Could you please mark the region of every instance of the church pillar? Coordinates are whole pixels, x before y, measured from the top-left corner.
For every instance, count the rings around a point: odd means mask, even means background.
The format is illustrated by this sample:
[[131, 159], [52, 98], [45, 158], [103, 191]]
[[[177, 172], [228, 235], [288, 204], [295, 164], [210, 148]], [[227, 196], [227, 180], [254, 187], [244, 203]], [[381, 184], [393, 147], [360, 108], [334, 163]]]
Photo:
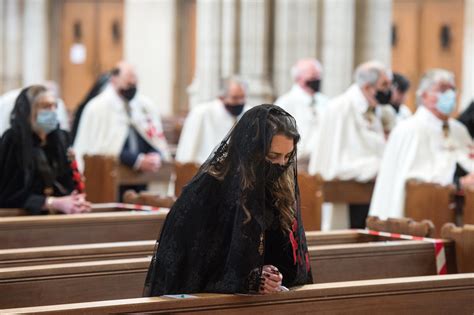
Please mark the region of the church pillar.
[[191, 108], [199, 103], [211, 100], [217, 96], [219, 87], [219, 83], [221, 72], [221, 39], [222, 25], [221, 21], [222, 15], [222, 4], [220, 0], [197, 0], [197, 13], [196, 68], [194, 79], [188, 90]]
[[325, 74], [323, 88], [323, 92], [331, 97], [337, 96], [346, 90], [352, 82], [352, 76], [354, 65], [354, 52], [355, 38], [354, 34], [355, 20], [355, 1], [344, 1], [324, 0], [322, 8], [322, 13], [323, 19], [322, 23], [323, 27], [322, 34], [322, 62]]
[[249, 87], [247, 103], [252, 106], [267, 102], [271, 102], [273, 98], [272, 88], [270, 84], [271, 38], [270, 26], [271, 11], [270, 13], [271, 3], [267, 0], [247, 0], [240, 2], [240, 18], [239, 71], [243, 78], [247, 80]]
[[22, 55], [23, 68], [22, 66], [22, 82], [23, 86], [40, 83], [46, 79], [46, 71], [48, 63], [47, 53], [48, 41], [48, 35], [47, 0], [24, 0], [23, 32]]
[[355, 60], [355, 66], [366, 61], [375, 59], [380, 61], [388, 67], [391, 65], [391, 32], [392, 10], [392, 0], [358, 0], [356, 3], [356, 20], [355, 35], [356, 39]]
[[320, 30], [319, 24], [318, 5], [320, 1], [310, 0], [301, 0], [297, 1], [291, 0], [275, 0], [274, 41], [273, 50], [274, 54], [273, 63], [273, 82], [275, 98], [287, 92], [291, 87], [293, 83], [291, 76], [291, 67], [295, 64], [298, 59], [310, 57], [319, 58], [317, 53], [318, 41], [318, 34]]
[[223, 78], [238, 73], [238, 66], [237, 62], [239, 45], [238, 41], [239, 29], [239, 0], [222, 0], [222, 24], [221, 28], [222, 32], [221, 36], [221, 74]]
[[3, 90], [6, 91], [20, 87], [22, 83], [21, 80], [21, 43], [22, 37], [21, 12], [20, 1], [14, 0], [6, 0], [4, 4], [4, 10], [2, 19], [4, 30], [4, 37], [2, 45], [3, 53], [2, 75], [3, 83]]

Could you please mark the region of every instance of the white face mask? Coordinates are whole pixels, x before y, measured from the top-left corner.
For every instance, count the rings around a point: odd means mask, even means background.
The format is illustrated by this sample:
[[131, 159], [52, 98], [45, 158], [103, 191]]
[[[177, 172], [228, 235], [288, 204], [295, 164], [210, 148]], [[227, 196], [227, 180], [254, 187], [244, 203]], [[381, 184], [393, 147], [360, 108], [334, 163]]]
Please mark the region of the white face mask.
[[57, 115], [56, 111], [52, 110], [40, 110], [37, 115], [36, 120], [36, 125], [41, 129], [48, 134], [57, 128], [58, 124], [59, 124]]

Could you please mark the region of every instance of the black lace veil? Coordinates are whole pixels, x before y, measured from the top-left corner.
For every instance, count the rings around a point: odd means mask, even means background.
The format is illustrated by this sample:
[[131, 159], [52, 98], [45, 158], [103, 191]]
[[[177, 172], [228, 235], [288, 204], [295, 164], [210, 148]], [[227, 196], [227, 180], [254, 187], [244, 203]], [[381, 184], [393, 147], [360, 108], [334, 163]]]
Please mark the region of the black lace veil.
[[284, 175], [291, 187], [291, 208], [289, 214], [291, 221], [282, 229], [288, 243], [292, 245], [291, 276], [284, 278], [284, 284], [288, 286], [301, 285], [312, 282], [311, 274], [304, 230], [302, 225], [297, 177], [296, 145], [299, 139], [294, 118], [277, 106], [264, 104], [248, 110], [201, 167], [199, 171], [189, 184], [184, 187], [182, 194], [171, 209], [161, 231], [145, 283], [144, 296], [151, 296], [169, 294], [207, 292], [234, 293], [248, 293], [257, 292], [260, 284], [261, 269], [265, 262], [265, 253], [262, 246], [265, 241], [265, 233], [272, 225], [283, 220], [278, 210], [278, 200], [270, 193], [281, 186], [271, 186], [268, 180], [268, 169], [265, 157], [270, 147], [273, 136], [282, 133], [294, 140], [294, 149], [284, 170]]

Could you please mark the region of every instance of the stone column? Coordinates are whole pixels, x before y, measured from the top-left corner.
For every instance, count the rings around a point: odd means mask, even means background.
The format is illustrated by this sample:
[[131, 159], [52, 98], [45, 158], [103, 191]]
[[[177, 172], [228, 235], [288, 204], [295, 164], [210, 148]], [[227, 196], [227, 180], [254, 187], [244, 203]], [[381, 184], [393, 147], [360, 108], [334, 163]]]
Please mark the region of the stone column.
[[270, 84], [270, 41], [271, 37], [270, 30], [270, 1], [266, 0], [245, 0], [240, 2], [240, 24], [239, 71], [243, 78], [247, 80], [249, 84], [247, 103], [252, 106], [267, 102], [271, 102], [273, 98], [272, 88]]
[[22, 31], [20, 1], [14, 0], [5, 0], [4, 23], [4, 39], [3, 43], [4, 47], [3, 56], [3, 89], [6, 91], [20, 87], [22, 83], [21, 80], [21, 59], [22, 55], [21, 50]]
[[22, 84], [25, 86], [43, 82], [46, 78], [46, 71], [48, 63], [47, 53], [48, 45], [48, 25], [47, 0], [24, 0], [24, 7], [23, 30], [22, 60], [23, 64], [22, 75]]
[[219, 87], [219, 83], [221, 72], [221, 39], [222, 25], [221, 21], [222, 15], [222, 2], [219, 0], [197, 0], [197, 15], [196, 66], [195, 76], [192, 83], [188, 89], [191, 108], [197, 104], [202, 102], [211, 100], [217, 96]]
[[125, 34], [124, 39], [124, 55], [126, 60], [135, 66], [139, 77], [139, 88], [142, 93], [152, 99], [159, 108], [161, 113], [165, 115], [171, 115], [173, 112], [173, 91], [176, 69], [175, 70], [176, 26], [176, 2], [173, 0], [162, 0], [158, 1], [142, 0], [126, 0], [124, 9], [125, 13], [124, 30]]
[[392, 10], [392, 0], [358, 0], [356, 3], [356, 20], [355, 37], [356, 35], [355, 66], [366, 61], [375, 59], [381, 61], [390, 68], [391, 62], [391, 32]]
[[275, 0], [275, 7], [273, 56], [273, 82], [275, 98], [287, 92], [291, 87], [293, 83], [290, 73], [292, 67], [298, 59], [309, 57], [317, 57], [318, 37], [319, 22], [318, 11], [318, 0]]
[[474, 0], [465, 0], [464, 21], [464, 40], [463, 63], [463, 81], [461, 103], [460, 111], [464, 110], [474, 99], [474, 30]]
[[227, 77], [238, 73], [238, 62], [237, 64], [239, 41], [239, 4], [238, 0], [222, 0], [222, 4], [221, 49], [221, 73], [222, 77]]
[[355, 1], [329, 0], [324, 0], [322, 8], [323, 23], [322, 40], [322, 62], [325, 74], [324, 76], [323, 93], [331, 97], [337, 96], [346, 90], [352, 82], [352, 76], [354, 65], [354, 44], [355, 39], [354, 35], [355, 21]]

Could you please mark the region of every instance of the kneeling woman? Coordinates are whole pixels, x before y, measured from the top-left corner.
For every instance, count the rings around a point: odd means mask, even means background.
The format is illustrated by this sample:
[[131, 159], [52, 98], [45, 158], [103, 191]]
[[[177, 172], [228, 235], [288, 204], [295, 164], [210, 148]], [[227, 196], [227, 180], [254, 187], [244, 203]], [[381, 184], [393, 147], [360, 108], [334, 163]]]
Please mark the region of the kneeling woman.
[[57, 103], [55, 96], [44, 87], [36, 85], [24, 89], [17, 98], [11, 116], [11, 126], [2, 137], [0, 143], [0, 207], [11, 208], [25, 208], [30, 214], [53, 213], [57, 212], [70, 214], [90, 211], [90, 205], [85, 199], [85, 195], [76, 192], [80, 183], [79, 174], [74, 174], [67, 156], [67, 149], [69, 145], [68, 137], [65, 131], [59, 129], [56, 111]]
[[311, 271], [299, 205], [299, 195], [296, 177], [296, 147], [299, 137], [294, 118], [276, 105], [259, 105], [247, 111], [229, 134], [200, 169], [198, 173], [185, 188], [168, 215], [163, 227], [146, 279], [144, 296], [153, 296], [169, 294], [207, 292], [228, 293], [270, 293], [282, 290], [282, 285], [288, 287], [312, 283]]

